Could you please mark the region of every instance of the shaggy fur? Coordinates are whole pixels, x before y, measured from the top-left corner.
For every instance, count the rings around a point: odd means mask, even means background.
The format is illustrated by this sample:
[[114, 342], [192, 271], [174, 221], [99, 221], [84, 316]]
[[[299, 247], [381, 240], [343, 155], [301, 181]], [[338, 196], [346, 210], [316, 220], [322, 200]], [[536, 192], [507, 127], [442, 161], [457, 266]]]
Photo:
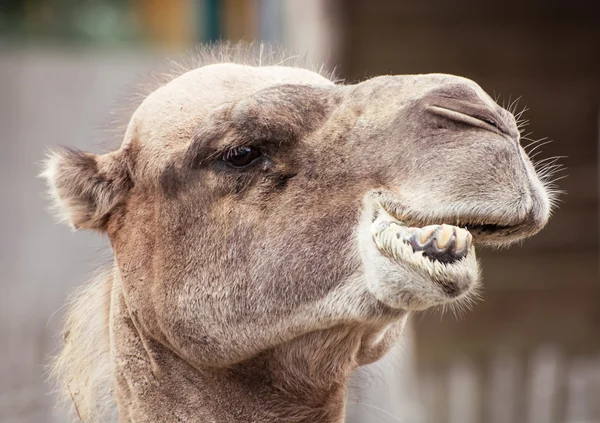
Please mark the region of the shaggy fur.
[[71, 298], [66, 317], [63, 336], [64, 344], [60, 354], [55, 358], [51, 371], [51, 377], [60, 381], [57, 387], [61, 399], [70, 404], [75, 415], [82, 421], [98, 421], [109, 422], [117, 420], [116, 406], [113, 394], [113, 368], [110, 356], [109, 325], [110, 294], [113, 278], [113, 270], [108, 270], [99, 274], [85, 285], [79, 288]]
[[[52, 369], [64, 398], [73, 403], [75, 415], [86, 423], [119, 420], [123, 422], [341, 422], [344, 417], [345, 383], [353, 369], [379, 359], [395, 342], [410, 311], [467, 299], [479, 282], [474, 251], [455, 263], [440, 263], [412, 255], [394, 236], [386, 238], [384, 251], [374, 240], [377, 223], [383, 212], [398, 224], [416, 227], [443, 223], [469, 227], [477, 244], [504, 245], [534, 234], [547, 223], [552, 199], [520, 144], [520, 135], [513, 115], [496, 104], [473, 81], [449, 75], [382, 76], [354, 85], [335, 84], [327, 73], [309, 71], [293, 59], [285, 60], [259, 46], [251, 65], [234, 62], [251, 57], [245, 48], [226, 46], [204, 53], [201, 62], [163, 84], [146, 97], [131, 117], [120, 148], [103, 156], [69, 149], [51, 152], [45, 172], [59, 217], [76, 227], [107, 233], [115, 256], [114, 268], [85, 287], [72, 300], [65, 326], [65, 344]], [[229, 158], [246, 148], [256, 159], [246, 166], [234, 166]]]

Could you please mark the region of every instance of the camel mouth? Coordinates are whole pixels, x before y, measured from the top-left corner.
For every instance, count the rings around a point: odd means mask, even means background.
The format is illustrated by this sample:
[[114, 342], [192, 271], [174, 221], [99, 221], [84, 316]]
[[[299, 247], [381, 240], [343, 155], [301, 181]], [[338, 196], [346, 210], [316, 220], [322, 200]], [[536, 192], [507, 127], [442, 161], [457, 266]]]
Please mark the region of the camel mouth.
[[444, 224], [438, 225], [430, 225], [423, 227], [410, 227], [397, 220], [379, 220], [373, 233], [375, 241], [381, 249], [393, 255], [402, 255], [397, 252], [399, 242], [412, 249], [412, 254], [416, 254], [425, 259], [446, 264], [452, 264], [466, 257], [471, 249], [473, 236], [466, 230], [456, 226]]
[[371, 246], [365, 246], [365, 258], [366, 268], [372, 278], [372, 292], [382, 301], [396, 307], [414, 310], [419, 310], [464, 297], [478, 285], [479, 271], [472, 234], [464, 228], [443, 223], [417, 227], [398, 219], [387, 211], [381, 204], [376, 203], [369, 222]]
[[525, 213], [488, 209], [492, 210], [487, 216], [477, 211], [482, 208], [456, 204], [450, 209], [457, 214], [443, 214], [443, 208], [430, 212], [411, 208], [405, 202], [386, 192], [380, 190], [367, 193], [360, 234], [364, 234], [359, 238], [365, 273], [368, 279], [369, 290], [376, 298], [392, 307], [410, 310], [420, 310], [446, 303], [464, 300], [468, 301], [471, 295], [476, 295], [480, 280], [480, 271], [475, 251], [475, 245], [506, 246], [539, 230], [544, 222], [535, 206]]
[[371, 247], [364, 247], [371, 254], [365, 254], [366, 266], [375, 281], [371, 291], [381, 300], [396, 307], [418, 310], [464, 298], [475, 292], [480, 280], [480, 272], [474, 245], [507, 245], [528, 233], [527, 221], [522, 222], [496, 221], [472, 214], [462, 213], [461, 218], [430, 215], [418, 213], [387, 194], [378, 191], [367, 196], [365, 213], [370, 230]]
[[[474, 253], [473, 236], [469, 231], [456, 225], [442, 224], [427, 225], [420, 227], [410, 226], [390, 214], [382, 208], [376, 215], [371, 226], [373, 239], [378, 248], [385, 254], [399, 260], [403, 260], [411, 262], [419, 267], [427, 267], [432, 263], [437, 263], [449, 266], [464, 260], [469, 254]], [[491, 230], [488, 226], [484, 230]]]

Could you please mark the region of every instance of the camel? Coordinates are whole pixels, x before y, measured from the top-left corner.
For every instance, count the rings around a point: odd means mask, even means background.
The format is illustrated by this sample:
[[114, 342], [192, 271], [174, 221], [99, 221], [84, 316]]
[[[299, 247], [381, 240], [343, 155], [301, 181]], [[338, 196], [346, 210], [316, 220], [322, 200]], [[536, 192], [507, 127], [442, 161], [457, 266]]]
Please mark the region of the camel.
[[49, 153], [44, 172], [57, 214], [73, 228], [106, 233], [114, 254], [114, 265], [75, 293], [66, 316], [64, 344], [51, 369], [62, 396], [72, 403], [74, 417], [84, 422], [293, 422], [338, 423], [344, 421], [345, 383], [354, 369], [378, 360], [393, 346], [411, 312], [468, 301], [479, 286], [480, 274], [474, 245], [505, 246], [539, 232], [548, 222], [555, 197], [547, 172], [538, 172], [520, 144], [520, 134], [514, 115], [497, 104], [472, 80], [445, 74], [382, 76], [347, 85], [294, 59], [271, 64], [263, 57], [232, 57], [217, 49], [217, 54], [205, 55], [198, 65], [171, 78], [146, 97], [132, 115], [119, 148], [101, 155], [63, 147]]

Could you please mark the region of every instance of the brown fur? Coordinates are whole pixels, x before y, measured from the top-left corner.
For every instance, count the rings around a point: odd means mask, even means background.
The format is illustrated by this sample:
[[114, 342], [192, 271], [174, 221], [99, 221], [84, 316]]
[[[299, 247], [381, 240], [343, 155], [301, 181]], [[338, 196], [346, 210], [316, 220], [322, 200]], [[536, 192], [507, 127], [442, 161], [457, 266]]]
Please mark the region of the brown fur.
[[[105, 155], [58, 149], [49, 159], [46, 174], [60, 212], [73, 226], [107, 232], [114, 252], [115, 269], [75, 299], [68, 319], [66, 343], [54, 370], [83, 422], [108, 422], [114, 400], [122, 422], [342, 422], [346, 381], [353, 369], [381, 358], [399, 335], [408, 312], [465, 297], [478, 284], [474, 255], [453, 267], [433, 263], [421, 269], [382, 255], [373, 245], [366, 229], [373, 219], [375, 203], [411, 226], [462, 222], [504, 225], [494, 233], [474, 233], [477, 242], [502, 245], [535, 233], [545, 225], [550, 211], [550, 197], [520, 145], [514, 116], [499, 107], [472, 81], [449, 75], [392, 76], [375, 78], [356, 85], [341, 85], [308, 70], [295, 67], [237, 65], [222, 56], [224, 64], [201, 66], [167, 83], [148, 96], [132, 116], [121, 148]], [[246, 170], [231, 169], [222, 156], [235, 145], [258, 147], [263, 156]]]

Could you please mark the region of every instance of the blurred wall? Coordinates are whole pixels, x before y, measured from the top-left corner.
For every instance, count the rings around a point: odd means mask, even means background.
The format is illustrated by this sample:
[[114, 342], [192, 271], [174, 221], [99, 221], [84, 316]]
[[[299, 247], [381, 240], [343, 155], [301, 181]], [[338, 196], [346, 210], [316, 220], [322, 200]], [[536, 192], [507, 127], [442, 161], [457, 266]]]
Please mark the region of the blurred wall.
[[90, 277], [97, 268], [110, 262], [110, 253], [103, 238], [95, 234], [81, 232], [73, 233], [64, 225], [57, 225], [49, 213], [44, 184], [37, 176], [47, 148], [56, 145], [72, 146], [100, 153], [99, 143], [106, 139], [108, 146], [118, 143], [113, 133], [105, 131], [111, 119], [108, 113], [132, 88], [155, 62], [151, 56], [138, 54], [32, 51], [27, 52], [5, 51], [0, 56], [0, 174], [2, 182], [0, 186], [0, 266], [1, 270], [0, 288], [0, 423], [66, 422], [66, 416], [59, 410], [53, 413], [54, 399], [47, 384], [45, 365], [58, 344], [63, 309], [67, 294]]

